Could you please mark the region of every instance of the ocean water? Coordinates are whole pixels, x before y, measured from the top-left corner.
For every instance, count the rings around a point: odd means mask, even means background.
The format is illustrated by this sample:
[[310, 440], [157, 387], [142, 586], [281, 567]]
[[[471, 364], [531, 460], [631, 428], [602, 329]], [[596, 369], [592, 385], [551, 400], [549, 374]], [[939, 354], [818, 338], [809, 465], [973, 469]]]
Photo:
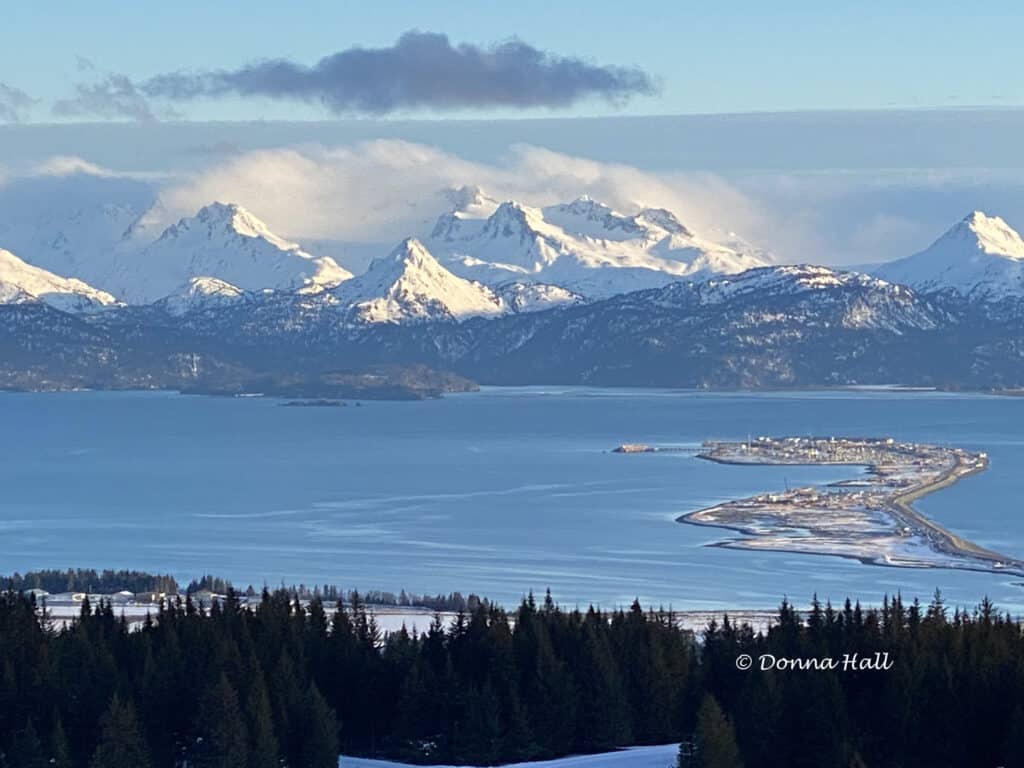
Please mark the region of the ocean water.
[[561, 604], [619, 606], [634, 600], [681, 609], [774, 607], [784, 595], [804, 605], [814, 593], [837, 602], [849, 595], [870, 603], [897, 592], [927, 601], [939, 587], [949, 603], [973, 607], [986, 594], [1007, 610], [1024, 612], [1024, 588], [1011, 576], [941, 569], [924, 570], [878, 567], [836, 557], [748, 552], [706, 546], [732, 533], [674, 522], [679, 515], [722, 501], [772, 489], [855, 476], [857, 468], [722, 466], [682, 453], [621, 455], [608, 452], [623, 441], [696, 446], [706, 438], [743, 439], [749, 434], [829, 434], [886, 435], [989, 451], [991, 469], [918, 502], [921, 510], [947, 527], [985, 546], [1024, 559], [1024, 399], [920, 392], [721, 393], [573, 388], [493, 388], [417, 403], [368, 402], [343, 408], [293, 408], [271, 399], [195, 397], [164, 393], [0, 394], [0, 572], [55, 567], [133, 568], [172, 573], [185, 580], [209, 571], [241, 584], [331, 583], [362, 589], [479, 593], [507, 604], [549, 587]]

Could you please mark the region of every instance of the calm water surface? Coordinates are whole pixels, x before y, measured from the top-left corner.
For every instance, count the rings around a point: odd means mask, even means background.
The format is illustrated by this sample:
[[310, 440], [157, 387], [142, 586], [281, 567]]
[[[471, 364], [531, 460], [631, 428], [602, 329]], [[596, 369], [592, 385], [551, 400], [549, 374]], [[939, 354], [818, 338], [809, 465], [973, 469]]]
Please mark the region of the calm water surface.
[[477, 592], [508, 603], [549, 586], [561, 602], [613, 606], [634, 599], [681, 608], [772, 606], [785, 594], [804, 604], [813, 592], [836, 601], [850, 594], [871, 602], [898, 591], [927, 600], [938, 586], [950, 602], [971, 606], [987, 593], [1002, 607], [1024, 612], [1024, 589], [1010, 577], [957, 571], [883, 568], [838, 558], [736, 551], [704, 546], [729, 533], [676, 523], [678, 515], [727, 499], [790, 485], [841, 479], [857, 469], [728, 467], [677, 454], [622, 456], [607, 451], [621, 442], [693, 445], [710, 438], [744, 439], [748, 434], [855, 434], [947, 443], [990, 452], [991, 470], [918, 502], [922, 512], [978, 543], [1024, 559], [1024, 399], [898, 392], [715, 394], [670, 391], [525, 388], [495, 389], [423, 403], [365, 403], [359, 408], [287, 408], [272, 400], [202, 398], [159, 393], [1, 394], [0, 410], [0, 572], [66, 566], [125, 567], [169, 572], [186, 579], [211, 571], [245, 583], [327, 582], [364, 589]]

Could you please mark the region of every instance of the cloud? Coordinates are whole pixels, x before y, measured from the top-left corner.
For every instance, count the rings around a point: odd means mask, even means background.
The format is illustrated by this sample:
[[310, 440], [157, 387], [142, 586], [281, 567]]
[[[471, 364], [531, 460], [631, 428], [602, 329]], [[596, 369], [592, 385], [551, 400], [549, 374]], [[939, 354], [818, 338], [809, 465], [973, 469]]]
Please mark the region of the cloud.
[[156, 116], [153, 112], [145, 95], [141, 93], [129, 77], [122, 74], [113, 73], [96, 82], [74, 84], [75, 97], [55, 101], [52, 110], [54, 115], [61, 117], [76, 117], [127, 118], [142, 122], [150, 122], [156, 120]]
[[49, 158], [33, 167], [30, 175], [41, 176], [60, 177], [81, 174], [100, 177], [112, 177], [118, 175], [113, 171], [103, 167], [77, 156], [69, 155], [57, 155]]
[[24, 91], [0, 81], [0, 122], [16, 123], [21, 121], [24, 111], [31, 107], [36, 101]]
[[370, 49], [354, 47], [324, 57], [311, 67], [283, 59], [258, 61], [235, 69], [161, 74], [138, 86], [148, 96], [179, 100], [230, 95], [322, 103], [334, 113], [362, 112], [379, 115], [406, 109], [429, 109], [439, 111], [486, 108], [566, 107], [588, 97], [600, 97], [617, 104], [637, 95], [652, 95], [658, 90], [655, 80], [638, 68], [599, 65], [542, 51], [516, 39], [487, 48], [465, 43], [453, 47], [446, 35], [413, 31], [403, 34], [392, 47]]
[[530, 205], [546, 205], [588, 194], [628, 213], [645, 206], [660, 206], [676, 211], [686, 224], [710, 234], [721, 229], [744, 232], [766, 216], [757, 203], [712, 174], [658, 176], [627, 165], [597, 162], [527, 145], [514, 146], [493, 163], [473, 162], [430, 146], [398, 140], [377, 140], [337, 147], [310, 146], [246, 152], [164, 188], [161, 199], [169, 221], [189, 214], [213, 200], [237, 202], [252, 210], [276, 232], [299, 241], [378, 242], [383, 250], [406, 235], [427, 235], [438, 215], [452, 207], [447, 191], [465, 185], [478, 185], [497, 200], [515, 199]]

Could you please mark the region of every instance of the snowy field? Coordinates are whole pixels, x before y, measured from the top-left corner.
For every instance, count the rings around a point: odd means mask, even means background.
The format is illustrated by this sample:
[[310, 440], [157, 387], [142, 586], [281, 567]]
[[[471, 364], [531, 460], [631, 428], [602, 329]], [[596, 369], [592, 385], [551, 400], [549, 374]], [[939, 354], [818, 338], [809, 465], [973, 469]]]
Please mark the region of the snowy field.
[[[610, 753], [568, 757], [550, 761], [510, 764], [504, 768], [668, 768], [676, 764], [678, 744], [631, 748]], [[339, 761], [339, 766], [346, 768], [397, 768], [408, 764], [351, 757], [342, 757]], [[449, 766], [438, 766], [437, 768], [452, 768]]]

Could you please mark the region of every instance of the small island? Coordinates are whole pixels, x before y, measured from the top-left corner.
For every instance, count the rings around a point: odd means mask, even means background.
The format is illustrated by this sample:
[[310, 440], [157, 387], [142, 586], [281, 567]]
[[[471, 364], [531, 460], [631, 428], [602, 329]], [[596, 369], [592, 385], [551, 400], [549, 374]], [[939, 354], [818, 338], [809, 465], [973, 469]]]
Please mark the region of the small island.
[[741, 465], [838, 465], [866, 467], [864, 476], [827, 485], [785, 489], [717, 505], [680, 516], [678, 522], [729, 529], [745, 536], [715, 543], [711, 546], [751, 550], [764, 550], [849, 557], [871, 564], [900, 567], [929, 568], [944, 567], [1024, 576], [1024, 561], [991, 551], [950, 532], [912, 508], [913, 501], [988, 468], [988, 454], [958, 448], [899, 441], [892, 438], [823, 437], [760, 437], [742, 442], [705, 442], [696, 456], [715, 463]]

